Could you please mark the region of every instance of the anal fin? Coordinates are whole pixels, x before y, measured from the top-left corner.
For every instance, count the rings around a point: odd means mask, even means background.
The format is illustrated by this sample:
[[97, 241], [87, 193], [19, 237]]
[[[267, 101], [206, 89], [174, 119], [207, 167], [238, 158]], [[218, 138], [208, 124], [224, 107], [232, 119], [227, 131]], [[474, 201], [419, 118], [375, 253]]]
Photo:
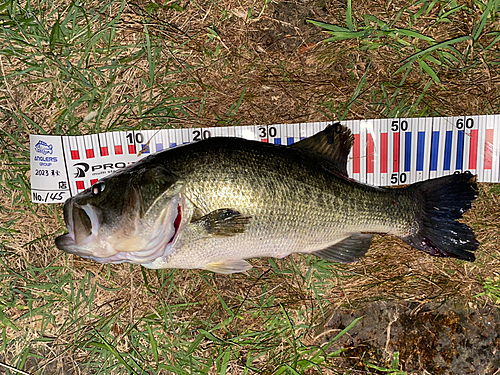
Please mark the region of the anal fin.
[[329, 261], [344, 263], [349, 263], [357, 261], [366, 254], [371, 244], [373, 235], [371, 234], [356, 233], [345, 239], [325, 249], [314, 252], [312, 254]]
[[227, 260], [219, 262], [215, 262], [205, 265], [205, 269], [216, 273], [225, 274], [230, 274], [240, 272], [244, 272], [249, 270], [253, 267], [248, 262], [242, 259], [237, 260]]

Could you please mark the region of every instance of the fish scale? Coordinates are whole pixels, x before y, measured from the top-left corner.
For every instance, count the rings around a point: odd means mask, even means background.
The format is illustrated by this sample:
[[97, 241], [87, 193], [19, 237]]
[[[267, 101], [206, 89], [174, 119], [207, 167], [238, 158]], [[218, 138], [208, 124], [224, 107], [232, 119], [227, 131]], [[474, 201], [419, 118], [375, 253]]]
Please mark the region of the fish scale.
[[[248, 147], [252, 142], [236, 139], [215, 139], [199, 145], [200, 151], [185, 153], [181, 147], [178, 154], [169, 156], [168, 165], [172, 172], [188, 182], [184, 194], [196, 207], [203, 208], [203, 215], [218, 209], [231, 208], [253, 218], [244, 234], [227, 238], [208, 237], [194, 241], [181, 235], [173, 253], [164, 264], [177, 268], [202, 268], [211, 262], [235, 259], [243, 252], [247, 258], [260, 257], [283, 257], [295, 252], [309, 253], [325, 248], [354, 233], [361, 232], [390, 232], [394, 234], [402, 234], [409, 231], [413, 211], [398, 210], [392, 203], [395, 199], [401, 201], [400, 206], [409, 207], [411, 199], [388, 191], [358, 184], [338, 177], [319, 167], [300, 152], [294, 152], [274, 146], [264, 146], [258, 151]], [[198, 160], [205, 159], [205, 163], [187, 171], [183, 168], [184, 164], [196, 165]], [[196, 181], [205, 181], [201, 185]]]

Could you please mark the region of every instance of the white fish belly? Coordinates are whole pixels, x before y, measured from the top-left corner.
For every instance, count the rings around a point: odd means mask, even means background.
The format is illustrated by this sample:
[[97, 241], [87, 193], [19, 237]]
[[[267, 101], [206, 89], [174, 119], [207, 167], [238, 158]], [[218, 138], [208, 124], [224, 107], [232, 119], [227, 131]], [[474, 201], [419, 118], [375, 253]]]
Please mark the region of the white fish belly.
[[349, 233], [333, 231], [327, 234], [321, 233], [290, 233], [278, 236], [277, 234], [264, 231], [257, 233], [251, 231], [230, 237], [207, 237], [182, 243], [182, 237], [179, 246], [172, 254], [162, 261], [162, 268], [204, 269], [207, 264], [235, 260], [263, 257], [283, 258], [293, 253], [309, 253], [323, 249], [340, 241], [347, 237]]

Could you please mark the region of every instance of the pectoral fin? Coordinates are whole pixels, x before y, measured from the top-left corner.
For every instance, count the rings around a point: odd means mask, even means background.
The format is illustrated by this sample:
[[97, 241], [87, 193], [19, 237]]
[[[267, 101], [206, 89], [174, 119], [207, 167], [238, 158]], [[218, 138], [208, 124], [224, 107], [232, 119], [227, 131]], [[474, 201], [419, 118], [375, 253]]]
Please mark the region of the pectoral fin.
[[201, 229], [203, 229], [207, 236], [209, 235], [216, 236], [234, 236], [244, 232], [252, 217], [243, 216], [240, 212], [230, 209], [220, 209], [211, 212], [208, 214], [192, 222], [191, 224], [196, 226]]
[[205, 269], [216, 273], [225, 274], [230, 274], [240, 272], [244, 272], [249, 270], [253, 267], [249, 263], [244, 260], [240, 259], [241, 260], [227, 260], [219, 262], [210, 263], [205, 266]]
[[334, 262], [347, 263], [355, 262], [365, 255], [370, 246], [373, 235], [369, 234], [357, 233], [325, 249], [311, 253], [312, 254], [324, 259]]

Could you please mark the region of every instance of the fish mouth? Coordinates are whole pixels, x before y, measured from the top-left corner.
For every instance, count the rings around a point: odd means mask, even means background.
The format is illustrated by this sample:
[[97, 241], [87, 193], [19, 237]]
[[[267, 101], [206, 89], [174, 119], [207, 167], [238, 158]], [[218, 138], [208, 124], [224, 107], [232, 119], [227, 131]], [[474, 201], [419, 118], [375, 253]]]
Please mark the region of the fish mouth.
[[55, 242], [58, 249], [70, 253], [81, 255], [82, 249], [85, 245], [90, 243], [97, 238], [99, 223], [99, 212], [95, 207], [89, 204], [81, 206], [77, 204], [71, 199], [64, 204], [64, 218], [68, 229], [68, 233], [60, 236], [55, 239]]
[[156, 224], [154, 230], [149, 233], [145, 242], [138, 248], [132, 251], [125, 251], [130, 248], [131, 241], [135, 244], [141, 242], [141, 239], [134, 236], [115, 247], [115, 253], [110, 256], [97, 256], [94, 254], [90, 256], [79, 254], [77, 255], [102, 263], [121, 263], [125, 262], [139, 264], [146, 266], [153, 263], [157, 260], [169, 255], [174, 244], [178, 236], [182, 220], [182, 204], [175, 202], [176, 206], [166, 210], [164, 214]]
[[173, 199], [154, 224], [143, 224], [136, 222], [137, 228], [129, 235], [124, 235], [123, 230], [118, 230], [109, 237], [101, 233], [98, 238], [98, 230], [100, 217], [98, 209], [88, 204], [80, 205], [68, 200], [64, 208], [64, 218], [69, 232], [54, 239], [57, 248], [65, 252], [102, 263], [124, 263], [149, 264], [160, 258], [168, 256], [178, 236], [182, 226], [183, 212], [181, 198]]

